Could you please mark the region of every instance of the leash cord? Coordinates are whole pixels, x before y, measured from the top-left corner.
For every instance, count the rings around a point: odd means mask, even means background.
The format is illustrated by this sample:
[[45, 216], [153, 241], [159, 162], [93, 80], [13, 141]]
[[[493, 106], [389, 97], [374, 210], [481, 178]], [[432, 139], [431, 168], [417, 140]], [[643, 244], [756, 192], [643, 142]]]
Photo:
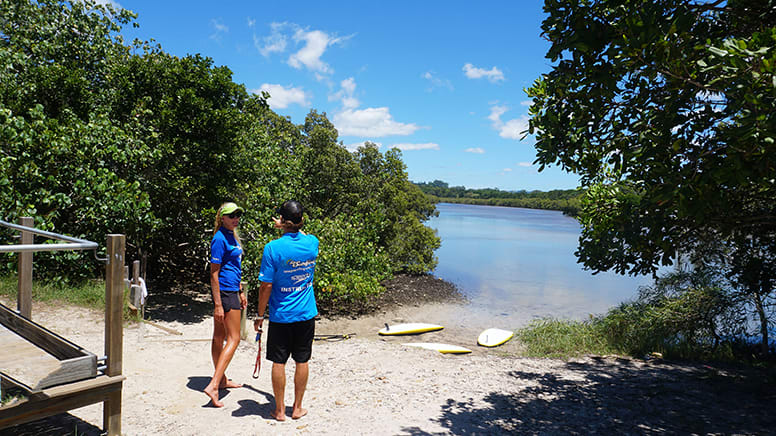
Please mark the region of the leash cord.
[[320, 341], [326, 341], [333, 342], [342, 341], [350, 338], [356, 335], [356, 333], [352, 333], [348, 334], [337, 334], [315, 335], [313, 340]]
[[259, 329], [256, 336], [256, 341], [258, 344], [258, 349], [255, 366], [254, 367], [253, 378], [256, 379], [259, 377], [259, 373], [261, 368], [261, 353], [262, 349], [261, 342], [262, 329]]

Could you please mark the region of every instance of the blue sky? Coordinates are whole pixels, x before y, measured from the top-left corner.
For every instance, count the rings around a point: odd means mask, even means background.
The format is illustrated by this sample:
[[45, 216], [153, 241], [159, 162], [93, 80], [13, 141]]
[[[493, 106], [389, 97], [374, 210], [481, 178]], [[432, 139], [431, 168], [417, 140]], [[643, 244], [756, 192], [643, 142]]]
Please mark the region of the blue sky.
[[541, 38], [542, 2], [537, 0], [501, 1], [403, 1], [378, 2], [358, 1], [237, 1], [115, 0], [113, 4], [137, 12], [139, 28], [125, 28], [125, 38], [155, 39], [166, 52], [180, 56], [199, 53], [232, 70], [235, 82], [244, 84], [250, 92], [269, 91], [271, 108], [299, 125], [311, 109], [326, 113], [339, 132], [341, 142], [351, 150], [365, 141], [377, 143], [382, 151], [392, 147], [400, 147], [410, 180], [417, 182], [444, 181], [455, 187], [542, 190], [575, 188], [579, 178], [554, 167], [537, 172], [533, 137], [519, 140], [527, 124], [528, 98], [523, 90], [552, 65], [543, 57], [550, 43]]

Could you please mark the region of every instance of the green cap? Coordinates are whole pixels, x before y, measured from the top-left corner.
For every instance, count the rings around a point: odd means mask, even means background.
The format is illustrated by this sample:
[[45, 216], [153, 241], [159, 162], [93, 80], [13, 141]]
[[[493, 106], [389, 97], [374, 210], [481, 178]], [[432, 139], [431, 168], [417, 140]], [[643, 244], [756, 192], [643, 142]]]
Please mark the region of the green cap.
[[240, 207], [236, 204], [232, 202], [228, 202], [223, 205], [223, 206], [221, 210], [221, 214], [223, 215], [227, 215], [232, 213], [236, 211], [241, 211], [239, 212], [244, 213], [244, 209]]

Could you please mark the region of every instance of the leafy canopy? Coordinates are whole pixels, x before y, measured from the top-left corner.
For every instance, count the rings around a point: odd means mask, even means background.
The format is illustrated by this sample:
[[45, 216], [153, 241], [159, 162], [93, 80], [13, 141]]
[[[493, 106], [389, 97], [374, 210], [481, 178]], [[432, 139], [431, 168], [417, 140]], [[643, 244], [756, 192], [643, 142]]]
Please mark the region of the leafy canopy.
[[[325, 310], [344, 303], [358, 304], [381, 290], [380, 281], [399, 271], [421, 273], [433, 270], [439, 239], [424, 223], [434, 212], [434, 206], [408, 178], [398, 150], [382, 153], [372, 144], [352, 154], [338, 140], [338, 133], [326, 115], [313, 110], [299, 127], [267, 107], [268, 94], [253, 95], [234, 81], [230, 70], [201, 55], [173, 56], [152, 43], [136, 41], [126, 46], [119, 34], [122, 25], [131, 24], [135, 14], [86, 1], [8, 0], [0, 8], [0, 215], [9, 222], [21, 216], [35, 216], [36, 226], [99, 241], [108, 233], [126, 233], [129, 257], [148, 259], [148, 276], [158, 284], [203, 283], [215, 211], [223, 201], [236, 201], [247, 209], [240, 226], [246, 251], [243, 274], [255, 290], [263, 245], [278, 236], [270, 221], [276, 207], [285, 199], [300, 199], [307, 209], [307, 230], [321, 238], [321, 255], [315, 283]], [[88, 252], [36, 256], [36, 272], [65, 278], [92, 277], [100, 271]], [[7, 262], [0, 267], [10, 271], [14, 264]]]
[[581, 263], [595, 271], [613, 270], [638, 274], [655, 272], [659, 265], [670, 264], [678, 253], [691, 251], [710, 238], [725, 239], [740, 233], [773, 240], [776, 235], [776, 63], [776, 8], [773, 0], [690, 1], [684, 0], [546, 0], [544, 9], [548, 16], [542, 24], [543, 35], [552, 43], [547, 56], [555, 65], [526, 91], [533, 99], [529, 132], [536, 134], [537, 163], [543, 166], [555, 164], [580, 175], [583, 188], [589, 189], [580, 214], [583, 229], [577, 254]]

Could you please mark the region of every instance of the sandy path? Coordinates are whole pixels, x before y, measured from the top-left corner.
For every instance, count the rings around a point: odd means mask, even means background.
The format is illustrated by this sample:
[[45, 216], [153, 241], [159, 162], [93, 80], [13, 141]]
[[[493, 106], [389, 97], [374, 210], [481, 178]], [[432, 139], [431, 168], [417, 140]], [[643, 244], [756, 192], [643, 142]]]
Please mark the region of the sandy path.
[[[354, 338], [338, 342], [316, 342], [310, 364], [311, 374], [305, 401], [309, 416], [280, 423], [268, 417], [272, 407], [269, 362], [265, 360], [259, 379], [251, 379], [257, 348], [252, 340], [242, 342], [229, 368], [229, 377], [246, 385], [222, 395], [223, 409], [207, 407], [208, 400], [202, 390], [212, 374], [208, 341], [213, 320], [207, 319], [199, 323], [160, 322], [184, 334], [178, 337], [151, 326], [128, 325], [125, 329], [124, 350], [123, 434], [132, 435], [360, 434], [575, 434], [604, 433], [633, 434], [670, 433], [761, 434], [773, 429], [776, 419], [768, 412], [776, 403], [772, 387], [751, 376], [702, 365], [682, 365], [610, 358], [587, 358], [568, 361], [511, 357], [506, 349], [478, 350], [468, 355], [447, 355], [400, 345], [407, 339], [392, 338], [383, 340], [375, 334], [359, 332]], [[103, 326], [101, 313], [78, 308], [34, 307], [33, 319], [98, 355], [102, 355]], [[0, 431], [0, 434], [74, 434], [98, 434], [102, 421], [102, 405], [92, 405], [54, 419]], [[318, 333], [377, 330], [381, 317], [319, 322]], [[292, 402], [290, 382], [286, 394], [287, 406]], [[409, 340], [421, 341], [436, 340], [424, 335]]]

